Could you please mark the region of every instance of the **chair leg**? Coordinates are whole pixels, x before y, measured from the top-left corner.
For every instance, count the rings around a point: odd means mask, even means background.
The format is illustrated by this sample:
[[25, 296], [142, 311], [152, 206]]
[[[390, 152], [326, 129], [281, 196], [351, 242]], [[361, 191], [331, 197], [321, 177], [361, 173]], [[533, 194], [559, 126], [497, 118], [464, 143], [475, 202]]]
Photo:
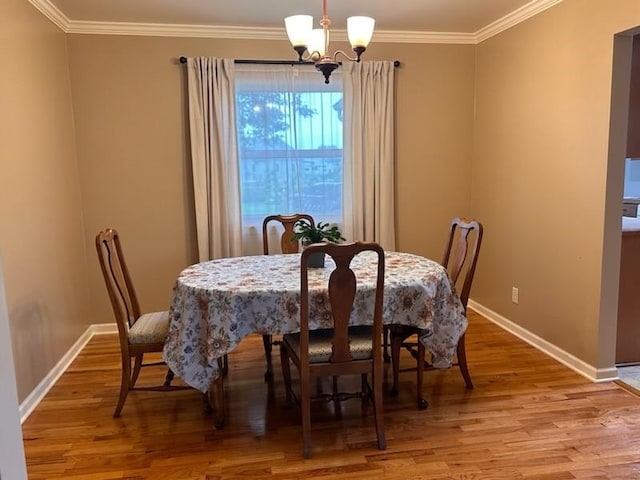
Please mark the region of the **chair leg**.
[[373, 389], [374, 419], [376, 430], [378, 448], [381, 450], [386, 450], [386, 441], [384, 429], [383, 397], [382, 386], [382, 373], [379, 369], [375, 369], [372, 375]]
[[212, 413], [213, 409], [213, 408], [211, 404], [209, 391], [203, 393], [203, 407], [204, 411], [208, 414]]
[[120, 391], [118, 401], [113, 416], [115, 418], [120, 417], [121, 413], [123, 407], [130, 388], [131, 370], [131, 358], [127, 355], [122, 354], [122, 365], [121, 380]]
[[[334, 412], [338, 418], [342, 418], [342, 403], [339, 399], [339, 388], [338, 379], [339, 377], [334, 375], [332, 378], [332, 388], [333, 402]], [[320, 394], [322, 390], [321, 385], [321, 377], [316, 377], [318, 392]]]
[[229, 365], [228, 360], [228, 354], [226, 354], [223, 356], [222, 365], [222, 373], [225, 378], [228, 374]]
[[167, 387], [171, 386], [171, 384], [175, 376], [174, 372], [169, 368], [168, 367], [167, 372], [165, 378], [164, 386]]
[[469, 373], [466, 356], [465, 339], [465, 333], [460, 338], [458, 342], [456, 353], [459, 366], [462, 375], [467, 389], [473, 389], [474, 387]]
[[283, 341], [280, 346], [281, 367], [282, 369], [284, 383], [286, 396], [286, 405], [290, 407], [292, 403], [291, 388], [291, 377], [290, 364], [288, 354], [285, 346]]
[[266, 371], [264, 375], [265, 382], [271, 381], [273, 377], [272, 368], [272, 346], [273, 342], [272, 335], [263, 335], [263, 341], [266, 360], [267, 367]]
[[137, 380], [140, 372], [141, 370], [143, 359], [143, 354], [139, 354], [135, 356], [135, 360], [133, 372], [131, 376], [130, 384], [130, 388], [134, 387]]
[[224, 359], [219, 357], [217, 361], [220, 373], [218, 377], [215, 381], [216, 385], [216, 389], [217, 403], [218, 414], [216, 419], [214, 425], [216, 429], [223, 429], [225, 424], [226, 416], [225, 408], [224, 381]]
[[388, 326], [384, 325], [383, 326], [383, 359], [385, 363], [390, 363], [391, 359], [390, 355], [389, 354], [389, 340], [390, 330]]
[[425, 409], [428, 407], [428, 403], [423, 397], [423, 380], [424, 376], [425, 354], [425, 348], [422, 342], [418, 341], [417, 369], [417, 403], [418, 409]]
[[374, 401], [374, 396], [373, 398], [374, 393], [370, 385], [368, 379], [368, 375], [365, 373], [361, 373], [361, 381], [362, 403], [364, 404], [370, 401]]
[[303, 440], [303, 454], [304, 458], [311, 458], [312, 454], [311, 441], [311, 398], [310, 391], [311, 387], [308, 378], [302, 378], [306, 376], [301, 375], [300, 384], [300, 403], [302, 420]]
[[400, 351], [402, 347], [402, 337], [391, 334], [390, 338], [391, 348], [392, 363], [393, 377], [393, 385], [391, 391], [391, 395], [394, 396], [398, 395], [399, 379], [399, 373]]

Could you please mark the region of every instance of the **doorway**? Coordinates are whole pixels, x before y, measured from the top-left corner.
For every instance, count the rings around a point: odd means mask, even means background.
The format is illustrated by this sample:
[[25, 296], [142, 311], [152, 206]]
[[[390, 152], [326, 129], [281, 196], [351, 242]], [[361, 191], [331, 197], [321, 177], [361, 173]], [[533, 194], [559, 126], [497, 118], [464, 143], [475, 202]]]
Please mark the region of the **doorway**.
[[607, 188], [605, 214], [605, 235], [603, 247], [603, 269], [601, 301], [602, 307], [616, 305], [615, 325], [608, 324], [606, 314], [601, 317], [601, 352], [607, 352], [607, 335], [613, 333], [615, 363], [621, 380], [640, 392], [640, 333], [640, 305], [637, 301], [640, 296], [640, 283], [636, 279], [636, 272], [640, 272], [640, 219], [637, 215], [636, 197], [640, 197], [640, 160], [628, 160], [632, 158], [640, 158], [640, 36], [637, 28], [614, 35], [609, 155], [607, 173]]

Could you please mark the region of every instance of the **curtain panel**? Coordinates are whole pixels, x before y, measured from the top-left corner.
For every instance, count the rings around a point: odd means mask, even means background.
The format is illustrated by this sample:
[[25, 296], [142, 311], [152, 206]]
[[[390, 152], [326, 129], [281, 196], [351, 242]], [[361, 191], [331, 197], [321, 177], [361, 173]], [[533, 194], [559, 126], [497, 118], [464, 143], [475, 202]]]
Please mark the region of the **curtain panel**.
[[234, 69], [234, 60], [199, 57], [187, 59], [188, 83], [189, 120], [198, 252], [200, 261], [242, 255], [242, 243], [237, 144], [236, 139]]
[[345, 134], [344, 139], [345, 161], [345, 185], [351, 185], [352, 192], [351, 203], [345, 201], [345, 237], [353, 239], [378, 242], [387, 250], [395, 250], [395, 174], [394, 157], [395, 153], [394, 90], [394, 64], [390, 61], [368, 61], [364, 62], [347, 62], [343, 65]]

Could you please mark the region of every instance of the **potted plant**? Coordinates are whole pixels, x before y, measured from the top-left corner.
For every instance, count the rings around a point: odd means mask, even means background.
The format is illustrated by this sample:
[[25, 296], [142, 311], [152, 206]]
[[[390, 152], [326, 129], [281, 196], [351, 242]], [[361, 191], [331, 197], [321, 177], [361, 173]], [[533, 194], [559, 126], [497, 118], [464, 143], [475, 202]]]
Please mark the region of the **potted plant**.
[[[301, 241], [304, 247], [314, 243], [326, 242], [326, 241], [336, 243], [345, 239], [342, 235], [337, 225], [320, 222], [314, 226], [304, 220], [299, 220], [294, 226], [294, 233], [291, 241]], [[309, 258], [309, 267], [318, 268], [324, 267], [324, 253], [311, 255]]]

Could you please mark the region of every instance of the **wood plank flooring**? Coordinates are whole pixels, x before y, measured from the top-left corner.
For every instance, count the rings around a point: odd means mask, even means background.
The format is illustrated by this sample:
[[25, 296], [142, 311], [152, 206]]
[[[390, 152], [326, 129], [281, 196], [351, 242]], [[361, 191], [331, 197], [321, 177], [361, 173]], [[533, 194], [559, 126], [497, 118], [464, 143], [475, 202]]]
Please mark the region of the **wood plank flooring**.
[[[356, 479], [491, 480], [640, 479], [640, 398], [614, 383], [594, 384], [509, 334], [472, 311], [467, 337], [468, 359], [475, 390], [466, 390], [458, 368], [425, 373], [425, 394], [431, 405], [422, 412], [415, 407], [415, 373], [402, 373], [399, 397], [385, 396], [385, 416], [388, 450], [379, 452], [376, 447], [372, 409], [356, 400], [345, 403], [337, 412], [329, 405], [316, 405], [312, 414], [313, 459], [302, 459], [300, 418], [297, 409], [285, 409], [278, 354], [274, 351], [275, 379], [272, 387], [263, 382], [264, 362], [261, 336], [250, 336], [229, 357], [230, 369], [226, 384], [227, 424], [224, 430], [213, 430], [213, 415], [204, 412], [201, 393], [195, 391], [130, 393], [120, 419], [112, 419], [119, 388], [118, 345], [116, 335], [96, 335], [23, 425], [29, 479], [103, 480], [112, 479], [230, 480], [235, 479]], [[141, 374], [140, 382], [162, 381], [164, 369], [154, 367]], [[414, 360], [403, 351], [403, 366], [410, 366]], [[391, 371], [388, 367], [386, 392], [391, 385]]]

